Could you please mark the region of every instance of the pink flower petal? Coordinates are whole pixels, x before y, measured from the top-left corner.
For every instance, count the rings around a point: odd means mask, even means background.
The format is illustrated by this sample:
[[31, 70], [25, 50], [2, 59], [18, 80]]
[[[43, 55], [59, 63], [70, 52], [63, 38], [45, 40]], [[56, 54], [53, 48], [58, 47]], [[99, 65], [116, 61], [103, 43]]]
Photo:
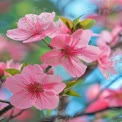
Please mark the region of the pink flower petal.
[[[42, 73], [44, 75], [43, 69], [42, 69], [40, 65], [34, 64], [36, 65], [29, 65], [22, 70], [22, 76], [26, 78], [27, 79], [26, 77], [31, 78], [29, 79], [35, 80], [35, 79], [38, 75], [42, 76]], [[33, 76], [33, 74], [34, 74], [34, 75]]]
[[71, 37], [68, 35], [61, 34], [53, 38], [50, 44], [51, 46], [57, 48], [57, 49], [61, 49], [65, 47], [65, 46], [69, 44]]
[[62, 61], [61, 51], [55, 49], [51, 50], [50, 52], [48, 52], [45, 54], [41, 56], [41, 61], [52, 66], [60, 65]]
[[28, 93], [24, 91], [21, 91], [17, 93], [12, 96], [10, 100], [11, 104], [17, 108], [22, 109], [24, 109], [32, 107], [32, 103], [33, 99], [30, 98], [32, 97], [30, 93], [29, 95]]
[[72, 46], [74, 46], [78, 48], [86, 47], [88, 44], [91, 38], [92, 34], [93, 33], [89, 30], [82, 30], [80, 29], [76, 31], [72, 34], [72, 42], [69, 44]]
[[50, 75], [52, 76], [48, 75], [47, 76], [43, 78], [41, 83], [43, 87], [43, 89], [45, 89], [50, 90], [48, 89], [53, 90], [55, 91], [55, 93], [59, 94], [62, 90], [63, 92], [63, 88], [64, 89], [66, 85], [63, 83], [62, 82], [62, 78], [59, 76], [54, 76]]
[[99, 58], [100, 52], [100, 51], [98, 47], [92, 46], [87, 46], [87, 47], [82, 49], [81, 53], [82, 54], [78, 56], [80, 59], [88, 63], [92, 63], [90, 62], [97, 60], [98, 56]]
[[54, 19], [55, 17], [55, 12], [50, 13], [46, 12], [44, 12], [40, 14], [39, 17], [42, 23], [43, 22], [50, 24]]
[[97, 100], [90, 105], [87, 109], [86, 112], [93, 112], [97, 111], [102, 110], [108, 107], [108, 102], [107, 102], [103, 99], [99, 99]]
[[34, 30], [35, 22], [37, 22], [38, 16], [33, 14], [29, 14], [25, 15], [25, 17], [23, 17], [19, 20], [17, 25], [18, 25], [19, 28], [33, 32]]
[[86, 70], [86, 66], [81, 62], [80, 61], [79, 59], [72, 57], [70, 58], [68, 58], [64, 60], [63, 65], [70, 74], [74, 77], [79, 77], [84, 74]]
[[40, 96], [35, 103], [35, 105], [38, 109], [42, 110], [43, 109], [54, 109], [58, 106], [59, 98], [56, 94], [55, 96], [55, 92], [54, 94], [53, 91], [46, 91], [42, 93], [41, 92]]
[[33, 33], [30, 32], [22, 29], [14, 29], [12, 30], [8, 30], [7, 32], [7, 36], [12, 39], [21, 41], [24, 40], [28, 39], [31, 35], [32, 36]]
[[24, 43], [35, 42], [40, 40], [40, 41], [46, 37], [46, 35], [45, 34], [42, 34], [38, 35], [34, 35], [28, 39], [24, 41], [22, 42]]
[[8, 77], [5, 82], [4, 85], [7, 89], [9, 89], [12, 93], [16, 93], [20, 91], [24, 90], [24, 89], [23, 85], [24, 87], [23, 83], [27, 83], [29, 81], [25, 79], [21, 76], [22, 75], [17, 74], [14, 76]]

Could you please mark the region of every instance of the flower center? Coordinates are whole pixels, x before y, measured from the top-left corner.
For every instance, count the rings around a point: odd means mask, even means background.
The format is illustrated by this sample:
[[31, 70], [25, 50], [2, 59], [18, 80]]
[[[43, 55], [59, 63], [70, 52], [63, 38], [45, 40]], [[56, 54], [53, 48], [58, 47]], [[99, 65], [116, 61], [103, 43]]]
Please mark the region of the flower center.
[[78, 51], [73, 48], [75, 47], [71, 47], [68, 45], [63, 49], [61, 51], [64, 57], [65, 55], [66, 59], [67, 57], [74, 56], [79, 53], [78, 52]]
[[41, 84], [34, 82], [36, 83], [32, 83], [27, 86], [27, 91], [33, 95], [33, 96], [38, 97], [39, 97], [41, 92], [45, 92], [44, 91]]

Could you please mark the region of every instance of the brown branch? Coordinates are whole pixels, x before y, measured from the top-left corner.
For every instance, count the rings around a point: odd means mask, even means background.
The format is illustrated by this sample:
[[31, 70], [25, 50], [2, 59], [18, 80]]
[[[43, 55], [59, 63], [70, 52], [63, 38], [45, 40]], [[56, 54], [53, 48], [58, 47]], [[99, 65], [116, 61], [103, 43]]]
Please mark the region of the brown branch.
[[0, 100], [0, 102], [10, 104], [10, 102], [5, 100]]
[[118, 110], [122, 109], [122, 107], [107, 107], [107, 108], [93, 112], [85, 112], [77, 114], [76, 114], [73, 116], [72, 117], [67, 115], [58, 115], [46, 118], [43, 120], [38, 121], [41, 122], [54, 122], [56, 119], [67, 120], [79, 117], [87, 115], [87, 116], [91, 115], [95, 115], [95, 114], [109, 110], [111, 110], [118, 109]]
[[56, 118], [63, 119], [68, 119], [75, 118], [80, 116], [89, 115], [94, 115], [100, 112], [107, 111], [105, 110], [109, 110], [120, 109], [118, 110], [122, 109], [122, 107], [107, 107], [107, 108], [93, 112], [87, 112], [89, 113], [85, 112], [77, 114], [76, 113], [73, 117], [69, 116], [64, 116], [66, 115], [62, 116], [64, 115], [59, 115], [55, 116]]
[[11, 118], [9, 120], [13, 119], [21, 115], [26, 109], [25, 109], [23, 110], [22, 110], [16, 114], [11, 116]]
[[14, 107], [12, 106], [11, 104], [7, 106], [1, 110], [0, 111], [0, 116], [1, 116], [8, 111]]

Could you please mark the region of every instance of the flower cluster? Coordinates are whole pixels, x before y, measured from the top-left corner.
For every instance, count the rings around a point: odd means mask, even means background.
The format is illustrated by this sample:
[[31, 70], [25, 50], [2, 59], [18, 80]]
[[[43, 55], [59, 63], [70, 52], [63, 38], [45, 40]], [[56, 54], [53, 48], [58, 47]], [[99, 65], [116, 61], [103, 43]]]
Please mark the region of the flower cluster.
[[[54, 12], [50, 13], [44, 12], [39, 15], [33, 14], [28, 14], [23, 17], [18, 21], [16, 29], [8, 30], [7, 32], [7, 36], [12, 39], [17, 41], [21, 41], [24, 43], [29, 43], [41, 41], [45, 42], [50, 49], [49, 51], [40, 56], [40, 61], [42, 62], [41, 66], [40, 64], [29, 65], [31, 64], [23, 65], [18, 64], [18, 67], [14, 66], [9, 66], [1, 61], [0, 66], [0, 77], [7, 76], [4, 85], [13, 94], [10, 99], [10, 103], [15, 107], [19, 109], [25, 109], [29, 108], [33, 106], [41, 110], [46, 109], [55, 109], [58, 105], [60, 96], [66, 94], [70, 95], [70, 90], [68, 84], [63, 83], [63, 78], [55, 74], [54, 67], [59, 65], [63, 66], [66, 71], [74, 78], [78, 78], [83, 76], [86, 72], [88, 67], [91, 63], [95, 61], [95, 63], [104, 75], [106, 72], [110, 72], [112, 74], [116, 73], [115, 69], [114, 62], [111, 58], [111, 50], [110, 46], [114, 46], [112, 45], [118, 42], [118, 35], [122, 28], [118, 25], [111, 33], [107, 31], [103, 31], [101, 34], [97, 35], [98, 37], [97, 42], [97, 46], [90, 44], [91, 38], [96, 35], [89, 28], [94, 25], [94, 21], [90, 19], [80, 21], [80, 18], [78, 18], [73, 21], [63, 17], [59, 17], [58, 21], [55, 21], [55, 17], [56, 17]], [[95, 106], [104, 105], [100, 107], [106, 108], [109, 104], [102, 98], [106, 97], [102, 94], [102, 96], [96, 101]], [[92, 107], [91, 105], [86, 111], [91, 111], [94, 106], [94, 103]], [[49, 37], [49, 42], [46, 41], [46, 37]], [[121, 95], [116, 95], [120, 98], [121, 98]], [[113, 96], [116, 94], [113, 92]], [[112, 97], [108, 97], [110, 100]], [[75, 84], [74, 82], [71, 84]], [[95, 109], [98, 110], [99, 108]], [[77, 93], [74, 94], [77, 95]], [[99, 92], [99, 87], [98, 90]]]

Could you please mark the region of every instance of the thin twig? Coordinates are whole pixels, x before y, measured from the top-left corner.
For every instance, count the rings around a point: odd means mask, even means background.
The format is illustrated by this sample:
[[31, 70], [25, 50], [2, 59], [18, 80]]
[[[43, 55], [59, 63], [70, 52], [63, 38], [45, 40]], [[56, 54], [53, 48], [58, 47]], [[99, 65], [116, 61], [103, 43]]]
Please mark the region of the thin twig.
[[10, 102], [5, 100], [0, 100], [0, 102], [10, 104]]
[[41, 40], [51, 49], [53, 49], [53, 47], [44, 39]]
[[11, 104], [7, 106], [1, 110], [0, 111], [0, 116], [1, 116], [8, 111], [14, 107], [12, 106]]
[[13, 119], [21, 115], [26, 109], [22, 110], [16, 114], [11, 117], [11, 119]]
[[[44, 119], [44, 120], [41, 120], [40, 122], [54, 122], [54, 120], [56, 120], [56, 119], [69, 120], [69, 119], [72, 119], [78, 117], [84, 116], [87, 115], [88, 117], [89, 115], [94, 115], [100, 112], [103, 112], [108, 110], [119, 109], [119, 110], [122, 109], [122, 107], [107, 107], [108, 108], [102, 109], [102, 110], [94, 111], [94, 112], [83, 112], [83, 113], [75, 114], [74, 116], [71, 117], [71, 116], [68, 115], [56, 115], [56, 116], [49, 117]], [[53, 121], [52, 121], [53, 120]]]

